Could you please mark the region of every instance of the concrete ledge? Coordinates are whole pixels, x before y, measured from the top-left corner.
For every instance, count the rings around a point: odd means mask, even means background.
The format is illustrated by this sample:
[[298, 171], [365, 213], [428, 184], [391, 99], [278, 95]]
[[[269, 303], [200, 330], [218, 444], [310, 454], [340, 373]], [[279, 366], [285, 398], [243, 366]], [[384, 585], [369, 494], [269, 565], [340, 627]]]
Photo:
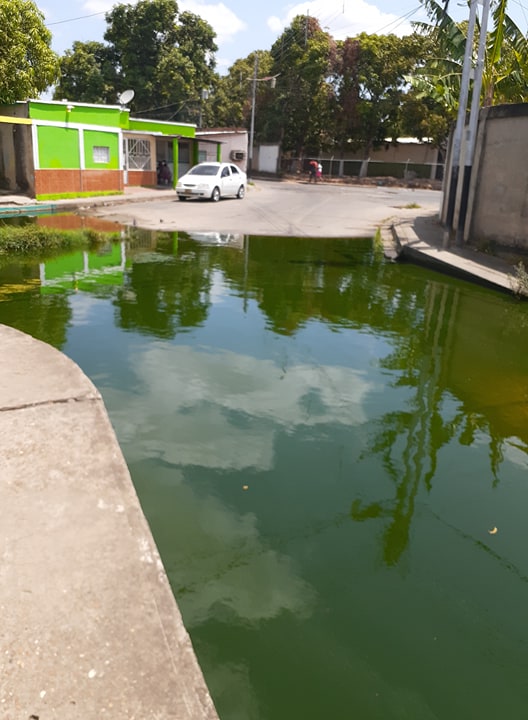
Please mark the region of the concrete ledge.
[[467, 247], [459, 248], [455, 247], [443, 248], [443, 229], [431, 216], [397, 223], [392, 226], [393, 237], [399, 253], [398, 257], [424, 265], [445, 273], [503, 291], [513, 292], [511, 280], [513, 269], [508, 263], [484, 254]]
[[4, 351], [0, 379], [0, 495], [2, 518], [0, 522], [0, 639], [0, 716], [6, 720], [95, 718], [153, 720], [217, 720], [217, 716], [146, 521], [141, 510], [129, 473], [98, 391], [75, 364], [53, 348], [5, 326], [0, 326], [0, 340]]

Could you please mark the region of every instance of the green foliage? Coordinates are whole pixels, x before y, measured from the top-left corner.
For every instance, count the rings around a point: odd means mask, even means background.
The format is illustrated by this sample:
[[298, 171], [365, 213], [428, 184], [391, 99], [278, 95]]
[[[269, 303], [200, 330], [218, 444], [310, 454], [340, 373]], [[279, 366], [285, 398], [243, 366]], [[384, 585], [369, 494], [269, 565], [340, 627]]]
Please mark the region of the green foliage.
[[[443, 105], [452, 117], [456, 115], [458, 107], [463, 62], [466, 50], [467, 22], [457, 24], [436, 0], [421, 0], [431, 19], [431, 24], [421, 23], [416, 25], [432, 42], [434, 51], [428, 55], [424, 64], [411, 74], [409, 79], [420, 98], [430, 98]], [[520, 30], [507, 14], [507, 0], [495, 0], [492, 6], [491, 29], [487, 36], [485, 59], [484, 63], [481, 102], [486, 106], [501, 103], [525, 102], [528, 98], [528, 42]], [[476, 59], [478, 32], [472, 54]]]
[[90, 197], [97, 197], [109, 195], [123, 195], [122, 191], [88, 191], [86, 192], [56, 193], [36, 195], [36, 199], [40, 201], [81, 198]]
[[89, 102], [116, 102], [119, 93], [128, 88], [134, 89], [135, 95], [131, 108], [134, 113], [148, 113], [150, 117], [188, 121], [197, 119], [202, 89], [210, 87], [215, 79], [214, 69], [215, 35], [210, 25], [198, 16], [188, 12], [179, 13], [176, 0], [140, 0], [136, 5], [117, 4], [106, 15], [107, 29], [104, 36], [106, 43], [74, 43], [72, 50], [66, 52], [61, 61], [61, 78], [55, 93], [56, 100], [66, 97], [70, 100]]
[[84, 42], [73, 42], [72, 50], [67, 50], [60, 60], [60, 79], [55, 89], [54, 99], [67, 99], [79, 102], [102, 103], [115, 103], [118, 75], [113, 61], [111, 48], [99, 42]]
[[[281, 142], [283, 152], [299, 157], [314, 155], [323, 150], [363, 149], [366, 156], [374, 145], [386, 142], [386, 138], [409, 134], [418, 137], [435, 138], [439, 145], [445, 140], [448, 124], [445, 112], [438, 103], [419, 100], [410, 90], [405, 77], [420, 64], [431, 45], [429, 38], [415, 34], [403, 38], [362, 34], [338, 43], [322, 29], [314, 17], [298, 15], [273, 45], [270, 52], [259, 52], [258, 81], [255, 103], [255, 142]], [[213, 125], [250, 126], [252, 80], [254, 73], [255, 52], [234, 63], [226, 77], [217, 79], [207, 106], [207, 121]], [[276, 85], [273, 89], [265, 78], [276, 77]]]
[[333, 92], [327, 80], [331, 72], [331, 64], [335, 43], [329, 34], [323, 31], [315, 18], [307, 16], [297, 16], [271, 48], [272, 66], [270, 75], [278, 75], [275, 89], [270, 97], [270, 104], [258, 115], [262, 135], [265, 139], [280, 138], [284, 149], [292, 151], [301, 156], [305, 152], [316, 152], [318, 148], [324, 145], [332, 110], [331, 103]]
[[28, 255], [41, 256], [56, 252], [82, 247], [94, 247], [101, 243], [119, 239], [118, 233], [105, 233], [97, 232], [91, 229], [85, 229], [77, 231], [63, 231], [52, 228], [36, 225], [17, 226], [7, 225], [0, 225], [0, 255]]
[[[213, 91], [206, 105], [206, 119], [211, 118], [209, 124], [224, 127], [250, 127], [252, 91], [255, 68], [255, 59], [258, 55], [258, 78], [270, 77], [273, 61], [271, 54], [267, 51], [259, 51], [236, 61], [229, 69], [228, 74], [217, 78], [213, 86]], [[267, 81], [258, 81], [256, 85], [255, 112], [256, 119], [259, 123], [256, 134], [257, 139], [261, 139], [261, 114], [273, 99], [272, 91]]]
[[45, 26], [43, 15], [31, 0], [0, 0], [0, 104], [10, 104], [17, 101], [37, 98], [43, 92], [57, 79], [59, 58], [51, 49], [51, 34]]
[[[345, 145], [363, 149], [366, 156], [374, 145], [385, 142], [388, 137], [396, 138], [401, 135], [405, 124], [403, 109], [407, 98], [407, 89], [406, 77], [420, 62], [428, 48], [428, 42], [424, 37], [415, 34], [401, 38], [394, 35], [379, 36], [364, 33], [338, 44], [338, 62], [335, 82], [338, 101], [338, 128], [342, 131], [335, 136], [341, 140], [341, 150]], [[429, 135], [426, 116], [421, 117], [421, 136]]]

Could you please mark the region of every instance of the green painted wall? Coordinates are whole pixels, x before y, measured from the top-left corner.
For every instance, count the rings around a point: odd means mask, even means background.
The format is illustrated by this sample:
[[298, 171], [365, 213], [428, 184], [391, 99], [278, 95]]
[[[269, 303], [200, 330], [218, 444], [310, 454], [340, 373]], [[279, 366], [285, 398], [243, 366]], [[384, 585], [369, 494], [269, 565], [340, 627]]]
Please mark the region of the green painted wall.
[[[84, 142], [85, 164], [86, 169], [119, 169], [119, 137], [117, 133], [102, 132], [89, 130], [84, 130]], [[93, 157], [93, 146], [109, 147], [110, 152], [109, 163], [94, 162]]]
[[161, 133], [165, 135], [176, 135], [190, 138], [194, 138], [196, 129], [195, 126], [184, 125], [169, 123], [158, 122], [154, 120], [138, 120], [130, 117], [129, 122], [129, 130], [132, 131], [154, 132]]
[[74, 102], [70, 103], [73, 107], [69, 113], [66, 108], [66, 104], [48, 103], [50, 104], [29, 101], [29, 116], [31, 119], [52, 121], [55, 122], [66, 122], [113, 127], [121, 127], [126, 126], [126, 120], [128, 113], [122, 111], [118, 108], [110, 108], [102, 106], [77, 106]]
[[37, 129], [39, 156], [39, 164], [41, 169], [75, 169], [80, 168], [79, 145], [79, 131], [72, 128], [60, 128], [48, 126], [39, 126]]

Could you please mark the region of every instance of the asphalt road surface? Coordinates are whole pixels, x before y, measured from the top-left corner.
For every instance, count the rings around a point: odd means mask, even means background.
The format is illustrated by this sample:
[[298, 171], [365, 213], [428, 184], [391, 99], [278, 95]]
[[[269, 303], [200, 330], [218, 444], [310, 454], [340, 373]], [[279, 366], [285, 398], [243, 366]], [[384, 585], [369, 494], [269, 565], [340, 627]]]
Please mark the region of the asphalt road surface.
[[331, 237], [360, 237], [373, 235], [377, 228], [394, 220], [439, 214], [441, 199], [440, 191], [378, 186], [350, 186], [328, 183], [310, 184], [303, 182], [278, 182], [258, 179], [251, 184], [244, 199], [223, 199], [216, 203], [200, 200], [179, 201], [172, 190], [165, 195], [149, 200], [93, 207], [89, 213], [127, 225], [135, 225], [147, 229], [197, 232], [241, 233], [257, 235]]

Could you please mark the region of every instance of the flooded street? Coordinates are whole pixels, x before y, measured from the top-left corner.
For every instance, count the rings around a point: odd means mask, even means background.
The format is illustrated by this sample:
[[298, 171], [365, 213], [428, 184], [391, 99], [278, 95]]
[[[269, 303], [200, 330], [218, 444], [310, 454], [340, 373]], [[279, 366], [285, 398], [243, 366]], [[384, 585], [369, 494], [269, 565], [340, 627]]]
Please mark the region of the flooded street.
[[[219, 229], [153, 233], [132, 227], [98, 252], [76, 252], [44, 262], [9, 262], [0, 268], [0, 321], [51, 343], [76, 361], [101, 391], [221, 720], [349, 720], [377, 720], [522, 717], [528, 702], [525, 666], [528, 655], [528, 633], [524, 617], [528, 596], [527, 524], [528, 360], [524, 344], [528, 304], [412, 265], [387, 263], [369, 235], [362, 239], [245, 234], [227, 226], [235, 200], [214, 204], [182, 203], [186, 213], [221, 211]], [[287, 221], [278, 214], [277, 228]]]
[[357, 186], [328, 182], [312, 185], [305, 182], [281, 182], [258, 179], [249, 185], [246, 197], [242, 200], [227, 198], [216, 204], [205, 200], [194, 200], [183, 203], [177, 200], [176, 195], [171, 189], [164, 192], [161, 198], [152, 198], [124, 205], [116, 204], [100, 205], [90, 210], [93, 216], [116, 222], [158, 231], [163, 230], [198, 232], [208, 231], [270, 236], [327, 237], [342, 237], [371, 236], [381, 224], [386, 224], [389, 219], [405, 219], [419, 214], [425, 216], [438, 215], [442, 192], [415, 188], [390, 187], [383, 185]]

